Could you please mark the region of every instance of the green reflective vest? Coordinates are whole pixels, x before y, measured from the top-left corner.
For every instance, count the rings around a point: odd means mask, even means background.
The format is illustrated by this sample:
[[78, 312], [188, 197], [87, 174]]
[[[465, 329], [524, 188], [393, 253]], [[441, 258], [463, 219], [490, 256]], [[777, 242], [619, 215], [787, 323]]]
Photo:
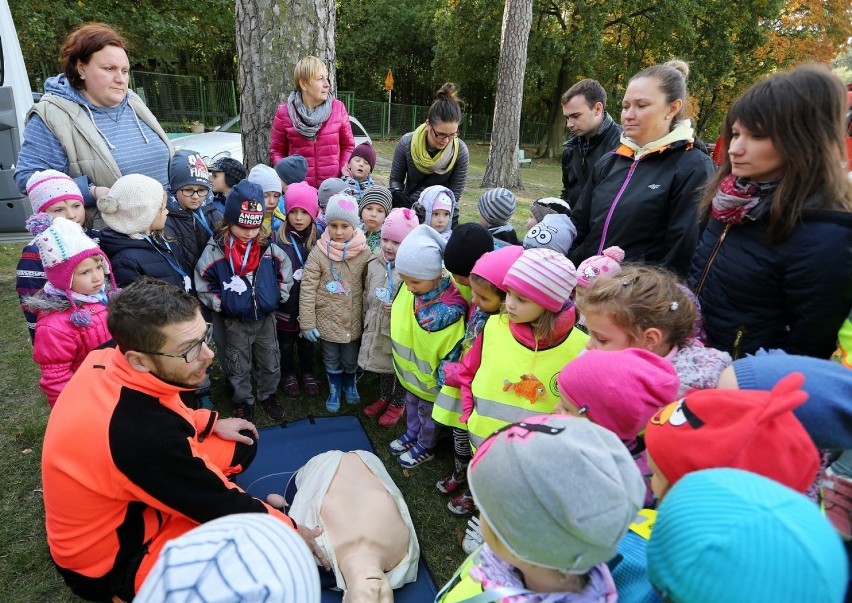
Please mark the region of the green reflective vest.
[[436, 386], [437, 378], [437, 368], [440, 363], [464, 335], [464, 320], [461, 319], [439, 331], [430, 332], [422, 328], [417, 321], [414, 311], [414, 296], [404, 285], [399, 291], [393, 302], [391, 314], [391, 338], [394, 369], [401, 384], [410, 392], [424, 400], [434, 402], [439, 392]]
[[[573, 329], [563, 342], [552, 348], [537, 351], [527, 348], [512, 336], [506, 315], [496, 315], [489, 318], [482, 333], [482, 360], [471, 386], [475, 407], [467, 423], [471, 444], [474, 450], [489, 436], [506, 425], [534, 415], [550, 414], [559, 400], [557, 377], [562, 368], [576, 357], [586, 346], [589, 337], [578, 329]], [[527, 394], [534, 398], [534, 402], [524, 395], [528, 389], [534, 389], [530, 381], [521, 384], [519, 393], [514, 385], [522, 381], [523, 375], [533, 375], [541, 384], [544, 392], [537, 397], [532, 393]]]

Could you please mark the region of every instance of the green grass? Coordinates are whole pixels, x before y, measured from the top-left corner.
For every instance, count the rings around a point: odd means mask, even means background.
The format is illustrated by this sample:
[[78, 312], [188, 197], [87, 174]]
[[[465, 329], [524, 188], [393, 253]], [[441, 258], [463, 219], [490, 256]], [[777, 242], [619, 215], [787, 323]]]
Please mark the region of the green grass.
[[[41, 492], [40, 463], [43, 435], [50, 409], [38, 386], [39, 371], [31, 357], [31, 346], [14, 287], [14, 272], [22, 245], [0, 245], [0, 361], [0, 390], [4, 393], [0, 407], [0, 472], [7, 477], [0, 499], [0, 601], [33, 602], [54, 602], [77, 601], [56, 573], [47, 550]], [[387, 448], [388, 443], [402, 432], [404, 424], [384, 429], [360, 413], [363, 406], [347, 407], [345, 403], [340, 413], [359, 415], [377, 453], [406, 497], [420, 542], [423, 555], [439, 587], [450, 577], [465, 556], [458, 545], [467, 520], [452, 515], [444, 508], [448, 499], [435, 491], [434, 483], [452, 470], [452, 447], [450, 437], [441, 441], [435, 460], [410, 471], [401, 470]], [[557, 196], [562, 184], [558, 161], [534, 160], [531, 167], [522, 170], [526, 191], [516, 191], [520, 205], [512, 222], [522, 238], [530, 202], [542, 196]], [[462, 221], [476, 221], [476, 201], [483, 190], [479, 186], [487, 160], [487, 145], [472, 145], [468, 185], [461, 202]], [[325, 416], [324, 389], [320, 398], [285, 399], [286, 409], [285, 421], [295, 420], [309, 416]], [[386, 184], [394, 143], [377, 142], [375, 147], [383, 160], [374, 175], [376, 182]], [[225, 416], [231, 416], [232, 406], [224, 395], [221, 379], [214, 381], [214, 403]], [[358, 384], [362, 397], [367, 404], [376, 398], [377, 392], [375, 380], [369, 374]], [[258, 427], [271, 424], [259, 413]]]

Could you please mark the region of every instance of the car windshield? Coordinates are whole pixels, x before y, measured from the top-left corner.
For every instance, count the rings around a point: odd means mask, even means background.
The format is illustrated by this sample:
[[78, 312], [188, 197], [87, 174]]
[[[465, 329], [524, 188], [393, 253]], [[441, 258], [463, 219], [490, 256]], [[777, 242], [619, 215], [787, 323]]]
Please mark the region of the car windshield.
[[228, 121], [218, 128], [217, 131], [226, 133], [230, 133], [241, 134], [241, 121], [239, 116], [238, 116]]

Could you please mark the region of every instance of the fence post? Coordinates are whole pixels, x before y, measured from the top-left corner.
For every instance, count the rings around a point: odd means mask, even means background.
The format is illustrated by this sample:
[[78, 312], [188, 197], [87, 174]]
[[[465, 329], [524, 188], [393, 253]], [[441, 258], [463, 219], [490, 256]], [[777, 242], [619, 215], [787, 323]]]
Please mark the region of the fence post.
[[198, 90], [200, 115], [200, 121], [207, 127], [208, 123], [207, 116], [207, 89], [201, 76], [197, 76], [196, 81]]

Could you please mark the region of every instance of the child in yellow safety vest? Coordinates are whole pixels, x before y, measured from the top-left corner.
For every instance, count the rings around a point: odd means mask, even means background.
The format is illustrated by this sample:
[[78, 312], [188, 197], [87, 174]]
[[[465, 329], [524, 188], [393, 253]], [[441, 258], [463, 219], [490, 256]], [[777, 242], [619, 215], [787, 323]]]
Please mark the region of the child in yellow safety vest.
[[396, 255], [396, 266], [399, 276], [405, 284], [395, 296], [391, 309], [391, 337], [394, 368], [399, 381], [407, 391], [405, 399], [406, 413], [406, 431], [389, 445], [392, 454], [399, 455], [398, 463], [404, 468], [413, 468], [433, 458], [438, 436], [438, 426], [432, 417], [432, 408], [441, 386], [439, 382], [439, 367], [448, 358], [458, 354], [464, 331], [464, 318], [467, 311], [467, 304], [442, 266], [446, 241], [436, 230], [424, 224], [417, 227], [401, 242]]
[[501, 285], [506, 288], [505, 313], [489, 317], [482, 332], [462, 359], [458, 380], [461, 386], [463, 413], [459, 421], [467, 423], [472, 448], [478, 447], [484, 439], [499, 428], [532, 415], [551, 413], [559, 399], [556, 379], [561, 369], [581, 352], [589, 338], [575, 327], [575, 310], [569, 298], [576, 283], [576, 272], [572, 263], [561, 254], [548, 249], [528, 249], [510, 266]]
[[607, 562], [616, 556], [617, 546], [639, 510], [644, 494], [643, 480], [630, 454], [615, 434], [589, 421], [566, 416], [547, 415], [533, 417], [506, 426], [482, 443], [470, 464], [468, 480], [479, 508], [484, 544], [473, 552], [435, 599], [442, 603], [469, 601], [544, 601], [558, 603], [613, 603], [619, 598]]

